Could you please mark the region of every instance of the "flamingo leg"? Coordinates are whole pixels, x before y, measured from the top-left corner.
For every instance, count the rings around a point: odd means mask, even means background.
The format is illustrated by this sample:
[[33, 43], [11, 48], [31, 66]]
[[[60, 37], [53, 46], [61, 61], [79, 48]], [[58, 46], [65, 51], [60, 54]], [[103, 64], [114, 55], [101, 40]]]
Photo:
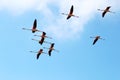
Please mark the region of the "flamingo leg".
[[31, 30], [33, 29], [22, 28], [24, 30]]
[[[46, 36], [44, 37], [51, 39], [52, 39], [52, 37]], [[42, 37], [41, 35], [33, 35], [35, 36]]]
[[64, 15], [68, 15], [70, 14], [62, 13], [60, 14]]

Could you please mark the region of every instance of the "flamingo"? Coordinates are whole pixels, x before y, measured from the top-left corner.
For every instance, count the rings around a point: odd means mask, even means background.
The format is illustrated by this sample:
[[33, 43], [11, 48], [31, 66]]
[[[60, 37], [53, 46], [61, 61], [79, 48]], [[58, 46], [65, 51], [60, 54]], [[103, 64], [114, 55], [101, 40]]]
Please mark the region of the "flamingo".
[[[45, 40], [45, 37], [47, 37], [45, 32], [44, 31], [40, 37], [41, 37], [41, 40], [31, 39], [36, 41], [40, 42], [38, 43], [42, 45], [44, 43], [42, 42], [47, 43], [52, 44], [49, 42], [43, 40]], [[35, 35], [33, 36], [37, 36], [39, 35]]]
[[36, 53], [37, 53], [36, 58], [38, 61], [39, 57], [42, 53], [46, 54], [47, 53], [43, 52], [43, 49], [41, 49], [37, 52], [31, 51], [29, 52]]
[[49, 49], [48, 52], [49, 56], [51, 56], [52, 49], [53, 50], [59, 52], [58, 50], [54, 49], [54, 45], [56, 44], [52, 43], [50, 46], [50, 48], [42, 47], [45, 49]]
[[43, 54], [43, 49], [42, 50], [41, 48], [37, 54], [37, 60], [41, 54], [42, 52]]
[[103, 11], [102, 16], [103, 18], [107, 12], [114, 13], [116, 13], [109, 10], [111, 7], [112, 6], [107, 6], [109, 7], [105, 7], [107, 8], [103, 10], [99, 9], [97, 10], [102, 11]]
[[50, 47], [48, 53], [50, 57], [51, 55], [52, 50], [54, 50], [54, 43], [52, 43]]
[[33, 34], [34, 33], [37, 31], [40, 32], [43, 32], [41, 31], [35, 28], [37, 28], [37, 19], [35, 19], [33, 23], [33, 25], [32, 29], [22, 28], [24, 30], [31, 30]]
[[102, 39], [105, 40], [99, 36], [95, 36], [97, 37], [89, 37], [91, 38], [95, 38], [93, 42], [93, 46], [98, 40], [98, 39]]
[[72, 4], [70, 11], [69, 10], [69, 14], [62, 13], [63, 15], [67, 15], [67, 19], [66, 17], [67, 21], [70, 17], [71, 19], [71, 16], [79, 18], [79, 16], [75, 16], [73, 13], [74, 8]]

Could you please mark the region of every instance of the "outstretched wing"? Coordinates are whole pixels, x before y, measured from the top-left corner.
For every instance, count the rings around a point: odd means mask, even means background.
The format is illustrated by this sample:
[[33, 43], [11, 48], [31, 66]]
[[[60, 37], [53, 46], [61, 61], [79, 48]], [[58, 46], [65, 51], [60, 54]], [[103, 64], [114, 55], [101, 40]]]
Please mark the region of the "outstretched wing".
[[68, 15], [67, 18], [68, 19], [72, 16]]
[[109, 6], [105, 8], [107, 9], [105, 10], [109, 10], [111, 7], [112, 6]]
[[102, 17], [104, 17], [106, 13], [106, 12], [105, 10], [102, 14]]
[[33, 25], [33, 29], [36, 29], [37, 25], [37, 20], [35, 18]]
[[[36, 29], [37, 27], [37, 20], [35, 19], [33, 24], [33, 28], [32, 29]], [[32, 33], [36, 33], [34, 32], [36, 31], [32, 30]]]
[[72, 4], [69, 14], [73, 14], [73, 6]]
[[52, 43], [50, 47], [51, 48], [53, 48], [54, 47], [54, 43]]
[[37, 54], [37, 59], [39, 59], [39, 56], [42, 54], [40, 53]]
[[51, 56], [52, 49], [51, 51], [51, 48], [48, 52], [49, 56]]
[[95, 38], [93, 42], [93, 46], [98, 40], [98, 38]]

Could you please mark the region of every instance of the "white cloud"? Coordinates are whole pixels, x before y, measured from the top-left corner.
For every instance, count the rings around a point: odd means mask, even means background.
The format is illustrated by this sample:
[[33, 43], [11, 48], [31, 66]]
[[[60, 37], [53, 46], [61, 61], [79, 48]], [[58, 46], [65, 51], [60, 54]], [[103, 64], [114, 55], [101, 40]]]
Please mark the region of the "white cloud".
[[[114, 10], [120, 10], [120, 8], [118, 8], [120, 1], [116, 0], [112, 1], [98, 0], [58, 0], [60, 1], [56, 0], [0, 0], [0, 10], [5, 9], [15, 14], [20, 14], [26, 12], [28, 10], [34, 10], [32, 9], [39, 11], [44, 15], [46, 19], [50, 18], [50, 20], [47, 20], [46, 24], [51, 22], [51, 24], [47, 25], [50, 27], [45, 27], [45, 30], [49, 32], [50, 33], [52, 32], [53, 35], [59, 39], [64, 39], [62, 38], [68, 39], [72, 38], [76, 36], [80, 35], [80, 34], [83, 30], [84, 26], [90, 19], [94, 17], [94, 15], [98, 12], [97, 10], [98, 8], [103, 9], [107, 6], [110, 5], [114, 8]], [[62, 15], [59, 14], [63, 12], [68, 13], [71, 6], [72, 5], [74, 5], [74, 14], [80, 16], [80, 18], [71, 18], [70, 20], [66, 20], [66, 16]], [[51, 3], [51, 5], [55, 5], [59, 8], [58, 12], [59, 11], [57, 16], [53, 14], [55, 14], [49, 6]], [[118, 9], [115, 9], [116, 7]]]
[[10, 12], [14, 15], [19, 14], [21, 14], [28, 10], [33, 9], [31, 8], [35, 7], [36, 1], [34, 0], [0, 0], [0, 9], [2, 10], [6, 10]]
[[[68, 13], [71, 6], [72, 5], [74, 5], [74, 14], [79, 16], [80, 17], [79, 19], [75, 18], [71, 18], [71, 19], [67, 21], [66, 18], [66, 16], [61, 15], [61, 18], [57, 19], [56, 23], [55, 23], [52, 25], [46, 28], [48, 28], [48, 31], [53, 32], [53, 33], [55, 36], [56, 37], [61, 40], [65, 38], [66, 40], [67, 38], [67, 40], [71, 38], [74, 39], [76, 36], [77, 38], [79, 34], [80, 35], [83, 30], [85, 24], [92, 18], [93, 18], [96, 13], [98, 13], [97, 9], [99, 8], [103, 9], [110, 4], [108, 3], [103, 0], [88, 0], [90, 1], [86, 0], [75, 0], [73, 1], [67, 0], [63, 1], [60, 1], [59, 3], [60, 11], [59, 13], [63, 12]], [[55, 17], [53, 16], [56, 20], [56, 15]]]

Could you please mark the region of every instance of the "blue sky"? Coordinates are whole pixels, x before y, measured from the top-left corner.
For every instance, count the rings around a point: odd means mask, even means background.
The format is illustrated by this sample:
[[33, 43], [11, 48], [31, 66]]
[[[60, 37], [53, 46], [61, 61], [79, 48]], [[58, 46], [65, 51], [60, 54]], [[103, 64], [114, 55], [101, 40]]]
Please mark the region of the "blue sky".
[[[119, 35], [120, 33], [119, 29], [120, 9], [119, 5], [120, 1], [118, 0], [107, 1], [103, 0], [70, 0], [72, 1], [66, 0], [67, 1], [62, 0], [58, 1], [54, 0], [17, 0], [0, 0], [0, 37], [1, 35], [0, 44], [0, 80], [57, 80], [120, 80], [120, 62], [120, 45], [119, 43], [120, 39]], [[55, 49], [61, 51], [58, 53], [53, 50], [51, 58], [47, 54], [42, 54], [38, 60], [36, 60], [36, 53], [30, 53], [29, 51], [34, 50], [32, 51], [37, 51], [44, 46], [49, 48], [49, 44], [43, 44], [42, 46], [38, 44], [38, 42], [30, 40], [33, 38], [38, 39], [40, 37], [35, 37], [30, 31], [26, 31], [22, 30], [23, 27], [27, 28], [31, 28], [33, 23], [34, 19], [37, 19], [38, 25], [38, 29], [45, 31], [47, 35], [53, 37], [53, 39], [46, 39], [46, 41], [53, 42], [55, 43]], [[79, 18], [72, 17], [68, 20], [66, 20], [66, 16], [60, 13], [68, 13], [71, 5], [74, 5], [74, 14], [79, 16]], [[117, 13], [114, 14], [108, 12], [103, 19], [101, 15], [102, 12], [96, 10], [99, 9], [103, 9], [108, 6], [112, 6], [110, 10]], [[92, 44], [93, 40], [90, 36], [95, 36], [99, 35], [106, 40], [100, 40], [93, 46]], [[34, 33], [39, 35], [42, 33]], [[48, 50], [43, 50], [46, 52]]]

